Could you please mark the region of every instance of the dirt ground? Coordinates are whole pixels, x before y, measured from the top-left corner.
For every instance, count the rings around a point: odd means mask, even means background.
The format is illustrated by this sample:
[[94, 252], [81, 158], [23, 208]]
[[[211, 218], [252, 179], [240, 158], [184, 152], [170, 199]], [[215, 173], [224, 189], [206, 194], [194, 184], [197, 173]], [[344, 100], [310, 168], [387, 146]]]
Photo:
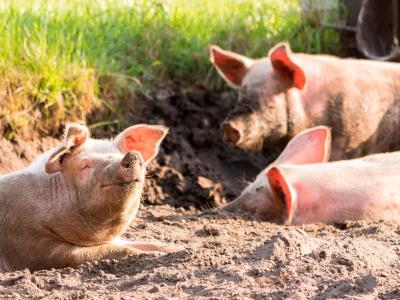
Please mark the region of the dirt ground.
[[[165, 141], [156, 161], [151, 165], [143, 204], [138, 217], [132, 224], [125, 237], [132, 240], [159, 241], [180, 245], [183, 250], [166, 255], [156, 254], [143, 254], [122, 259], [88, 263], [78, 268], [45, 270], [31, 273], [27, 270], [0, 274], [0, 298], [95, 299], [191, 299], [196, 298], [231, 299], [304, 299], [350, 298], [355, 299], [400, 299], [400, 223], [373, 222], [348, 222], [330, 225], [282, 226], [254, 221], [248, 216], [222, 214], [207, 210], [235, 197], [249, 180], [277, 154], [270, 151], [265, 154], [252, 155], [227, 146], [219, 139], [218, 126], [232, 105], [233, 94], [228, 92], [218, 94], [200, 90], [186, 91], [165, 89], [148, 93], [141, 105], [127, 109], [124, 119], [127, 125], [139, 122], [166, 124], [172, 130]], [[0, 173], [20, 169], [35, 158], [37, 154], [57, 144], [57, 138], [48, 137], [34, 140], [0, 141]], [[109, 127], [93, 130], [94, 137], [110, 137], [117, 129]], [[94, 113], [89, 119], [89, 123], [97, 121]]]

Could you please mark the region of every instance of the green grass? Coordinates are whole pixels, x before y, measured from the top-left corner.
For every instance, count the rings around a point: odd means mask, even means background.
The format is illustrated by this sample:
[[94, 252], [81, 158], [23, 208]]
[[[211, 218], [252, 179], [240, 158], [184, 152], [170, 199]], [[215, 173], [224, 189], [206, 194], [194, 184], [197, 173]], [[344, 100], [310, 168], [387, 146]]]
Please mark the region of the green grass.
[[[10, 139], [24, 127], [32, 126], [45, 132], [57, 130], [66, 120], [84, 119], [87, 112], [104, 104], [116, 106], [120, 98], [130, 98], [135, 90], [173, 81], [183, 85], [204, 84], [212, 71], [208, 58], [207, 45], [211, 43], [254, 57], [265, 56], [272, 45], [279, 41], [286, 40], [290, 42], [293, 50], [314, 53], [334, 53], [337, 49], [337, 38], [335, 33], [321, 27], [329, 16], [316, 12], [305, 15], [301, 13], [299, 0], [168, 0], [162, 1], [140, 0], [71, 0], [67, 1], [49, 0], [3, 0], [0, 5], [0, 131]], [[220, 83], [216, 76], [206, 82], [212, 88], [218, 87]]]

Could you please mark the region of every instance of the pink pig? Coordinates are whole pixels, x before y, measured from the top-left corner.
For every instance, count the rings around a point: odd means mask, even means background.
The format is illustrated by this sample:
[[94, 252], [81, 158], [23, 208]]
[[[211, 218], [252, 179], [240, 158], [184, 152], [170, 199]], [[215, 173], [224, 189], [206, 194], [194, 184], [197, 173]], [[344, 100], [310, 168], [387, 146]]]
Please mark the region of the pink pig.
[[146, 166], [157, 154], [161, 142], [169, 130], [163, 126], [140, 124], [127, 128], [113, 140], [98, 140], [90, 138], [88, 127], [77, 124], [70, 124], [66, 129], [65, 135], [59, 146], [43, 154], [26, 169], [0, 176], [0, 271], [8, 271], [26, 268], [33, 270], [56, 267], [76, 266], [86, 261], [120, 257], [145, 251], [155, 251], [168, 252], [176, 249], [157, 242], [137, 242], [125, 240], [120, 238], [135, 217], [139, 207], [145, 179]]
[[364, 219], [375, 220], [381, 219], [390, 220], [398, 220], [400, 216], [400, 152], [372, 155], [357, 159], [332, 162], [327, 162], [330, 153], [331, 137], [330, 128], [323, 126], [319, 126], [302, 132], [291, 140], [276, 161], [271, 164], [257, 176], [256, 180], [247, 187], [237, 199], [221, 208], [228, 211], [241, 209], [252, 212], [257, 218], [278, 223], [289, 224], [299, 224], [323, 222], [327, 223], [348, 220], [360, 220]]
[[212, 63], [228, 84], [238, 90], [239, 98], [237, 105], [221, 125], [221, 134], [223, 139], [243, 149], [257, 151], [267, 147], [284, 146], [290, 139], [303, 130], [319, 125], [325, 125], [332, 128], [332, 159], [354, 158], [369, 154], [400, 150], [400, 64], [356, 59], [343, 59], [331, 56], [292, 53], [287, 44], [279, 44], [269, 51], [268, 57], [261, 59], [253, 59], [210, 45], [210, 56]]

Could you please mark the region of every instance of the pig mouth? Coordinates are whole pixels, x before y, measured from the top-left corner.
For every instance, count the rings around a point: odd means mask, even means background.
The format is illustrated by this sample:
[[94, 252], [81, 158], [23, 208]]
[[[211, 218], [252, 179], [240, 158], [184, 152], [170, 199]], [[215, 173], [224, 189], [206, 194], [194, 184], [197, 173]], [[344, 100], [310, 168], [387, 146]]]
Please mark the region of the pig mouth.
[[131, 186], [140, 182], [140, 179], [132, 179], [134, 180], [126, 181], [109, 182], [101, 184], [100, 187], [106, 189], [106, 188], [117, 187], [127, 187]]
[[240, 142], [236, 144], [236, 146], [246, 151], [249, 151], [255, 153], [262, 151], [264, 143], [264, 140], [261, 138], [256, 138], [251, 136], [245, 135]]

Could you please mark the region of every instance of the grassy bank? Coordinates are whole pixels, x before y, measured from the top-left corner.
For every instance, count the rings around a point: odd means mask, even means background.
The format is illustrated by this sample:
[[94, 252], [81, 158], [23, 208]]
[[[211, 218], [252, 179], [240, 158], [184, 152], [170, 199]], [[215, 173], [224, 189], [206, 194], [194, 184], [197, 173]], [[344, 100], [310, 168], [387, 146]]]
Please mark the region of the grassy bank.
[[[87, 112], [98, 106], [115, 106], [115, 100], [132, 97], [133, 90], [168, 81], [176, 81], [184, 85], [204, 83], [210, 72], [210, 64], [208, 60], [207, 45], [211, 43], [255, 57], [264, 56], [275, 42], [288, 39], [295, 51], [304, 51], [312, 53], [335, 52], [337, 46], [335, 33], [321, 27], [327, 16], [317, 13], [301, 14], [299, 0], [282, 1], [278, 0], [218, 0], [167, 0], [161, 1], [141, 0], [71, 0], [67, 1], [35, 0], [28, 1], [6, 0], [0, 3], [0, 102], [0, 130], [7, 138], [11, 138], [26, 126], [34, 126], [45, 131], [57, 130], [65, 120], [84, 119]], [[218, 80], [208, 80], [211, 88], [218, 86]]]

